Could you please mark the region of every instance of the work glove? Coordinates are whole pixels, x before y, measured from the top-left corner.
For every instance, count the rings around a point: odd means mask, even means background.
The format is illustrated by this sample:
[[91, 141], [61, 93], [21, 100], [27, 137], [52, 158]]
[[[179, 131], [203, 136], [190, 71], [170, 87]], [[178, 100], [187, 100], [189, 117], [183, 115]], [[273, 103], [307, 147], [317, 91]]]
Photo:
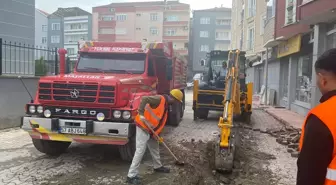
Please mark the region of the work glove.
[[145, 121], [147, 121], [145, 117], [141, 115], [140, 116], [140, 120], [144, 122]]

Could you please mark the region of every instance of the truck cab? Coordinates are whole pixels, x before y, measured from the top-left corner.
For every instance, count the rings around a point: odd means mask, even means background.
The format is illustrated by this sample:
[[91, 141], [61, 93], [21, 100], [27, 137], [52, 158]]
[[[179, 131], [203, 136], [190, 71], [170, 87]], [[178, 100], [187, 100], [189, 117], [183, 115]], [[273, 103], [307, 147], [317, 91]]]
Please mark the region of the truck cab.
[[[183, 93], [186, 86], [186, 67], [187, 63], [184, 58], [175, 54], [172, 48], [172, 43], [134, 43], [80, 42], [78, 60], [73, 73], [64, 75], [65, 51], [60, 49], [60, 75], [42, 77], [39, 81], [37, 92], [34, 100], [26, 105], [26, 115], [22, 120], [22, 128], [28, 132], [32, 138], [34, 146], [41, 152], [51, 155], [58, 155], [65, 151], [72, 142], [118, 145], [121, 156], [124, 160], [131, 161], [135, 150], [135, 127], [134, 120], [142, 96], [161, 94], [169, 94], [170, 89], [179, 88]], [[177, 104], [170, 107], [168, 122], [177, 127], [183, 115], [184, 105]]]

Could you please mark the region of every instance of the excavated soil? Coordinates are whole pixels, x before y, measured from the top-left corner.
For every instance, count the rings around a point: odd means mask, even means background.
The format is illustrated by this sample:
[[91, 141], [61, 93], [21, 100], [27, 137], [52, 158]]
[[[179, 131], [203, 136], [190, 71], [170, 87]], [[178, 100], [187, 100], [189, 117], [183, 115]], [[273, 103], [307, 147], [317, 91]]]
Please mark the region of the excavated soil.
[[276, 184], [271, 171], [267, 169], [268, 161], [276, 158], [271, 155], [258, 151], [257, 146], [256, 138], [253, 137], [254, 132], [246, 130], [242, 130], [241, 133], [240, 144], [237, 148], [233, 172], [230, 174], [223, 174], [214, 170], [214, 157], [213, 146], [214, 142], [212, 141], [205, 143], [201, 141], [181, 141], [179, 146], [172, 146], [173, 150], [181, 160], [185, 162], [185, 167], [177, 167], [177, 173], [171, 179], [171, 184], [192, 185], [242, 185], [271, 185]]

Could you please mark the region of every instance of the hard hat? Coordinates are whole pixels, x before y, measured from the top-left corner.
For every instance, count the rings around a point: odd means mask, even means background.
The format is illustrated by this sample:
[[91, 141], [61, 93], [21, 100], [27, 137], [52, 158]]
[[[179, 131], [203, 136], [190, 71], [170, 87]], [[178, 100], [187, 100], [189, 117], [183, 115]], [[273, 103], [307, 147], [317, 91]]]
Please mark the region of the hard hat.
[[181, 102], [182, 102], [183, 98], [183, 94], [181, 90], [178, 89], [174, 89], [170, 91], [170, 95], [172, 96], [177, 100]]

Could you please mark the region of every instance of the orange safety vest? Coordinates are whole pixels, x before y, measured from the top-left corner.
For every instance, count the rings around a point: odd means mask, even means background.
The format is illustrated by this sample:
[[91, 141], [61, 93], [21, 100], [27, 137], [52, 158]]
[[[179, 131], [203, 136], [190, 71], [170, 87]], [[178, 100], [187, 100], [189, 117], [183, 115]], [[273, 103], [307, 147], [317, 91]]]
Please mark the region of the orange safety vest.
[[316, 116], [327, 126], [331, 133], [333, 137], [334, 141], [334, 147], [332, 156], [332, 160], [327, 169], [326, 179], [324, 185], [336, 185], [336, 125], [334, 119], [335, 121], [335, 113], [334, 109], [336, 105], [336, 95], [328, 100], [320, 104], [311, 110], [308, 114], [303, 125], [301, 135], [299, 146], [299, 150], [301, 151], [303, 143], [304, 134], [304, 130], [307, 119], [312, 113]]
[[[150, 123], [153, 129], [156, 134], [160, 134], [166, 123], [168, 116], [168, 108], [166, 108], [166, 101], [165, 97], [161, 95], [161, 100], [159, 105], [157, 108], [153, 109], [147, 104], [145, 107], [144, 116], [148, 121], [149, 125]], [[140, 116], [139, 114], [135, 117], [135, 121], [136, 125], [137, 125], [143, 129], [147, 130], [145, 131], [152, 132], [147, 128], [146, 124], [143, 123], [140, 118]]]

